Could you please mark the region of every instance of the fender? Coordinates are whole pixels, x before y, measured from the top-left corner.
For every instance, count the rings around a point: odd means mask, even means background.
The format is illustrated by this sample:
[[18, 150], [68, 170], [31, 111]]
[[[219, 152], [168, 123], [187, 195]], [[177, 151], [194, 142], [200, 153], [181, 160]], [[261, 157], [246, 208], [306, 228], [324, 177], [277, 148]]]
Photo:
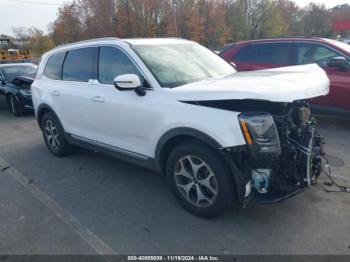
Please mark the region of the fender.
[[159, 140], [156, 147], [155, 156], [155, 161], [157, 170], [160, 171], [162, 170], [162, 152], [167, 143], [173, 138], [180, 136], [186, 136], [195, 138], [200, 140], [208, 145], [213, 148], [216, 149], [222, 148], [222, 145], [213, 138], [203, 132], [196, 129], [185, 127], [179, 127], [170, 130], [165, 133]]

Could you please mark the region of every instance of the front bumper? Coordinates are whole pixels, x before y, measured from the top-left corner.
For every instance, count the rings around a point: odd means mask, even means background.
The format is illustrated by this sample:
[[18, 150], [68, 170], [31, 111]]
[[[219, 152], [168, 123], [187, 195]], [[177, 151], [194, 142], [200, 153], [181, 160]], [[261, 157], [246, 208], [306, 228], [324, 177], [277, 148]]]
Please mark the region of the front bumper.
[[265, 194], [261, 194], [255, 191], [251, 191], [253, 192], [246, 198], [244, 200], [242, 203], [244, 206], [256, 204], [272, 204], [281, 202], [290, 198], [304, 191], [303, 190], [302, 188], [296, 188], [287, 192], [283, 192], [278, 193], [270, 192]]
[[30, 110], [34, 110], [33, 103], [31, 99], [26, 99], [25, 102], [24, 106], [25, 108]]
[[25, 95], [27, 96], [25, 96], [21, 94], [16, 95], [18, 96], [20, 101], [24, 108], [30, 110], [34, 110], [32, 99], [32, 97], [30, 96]]

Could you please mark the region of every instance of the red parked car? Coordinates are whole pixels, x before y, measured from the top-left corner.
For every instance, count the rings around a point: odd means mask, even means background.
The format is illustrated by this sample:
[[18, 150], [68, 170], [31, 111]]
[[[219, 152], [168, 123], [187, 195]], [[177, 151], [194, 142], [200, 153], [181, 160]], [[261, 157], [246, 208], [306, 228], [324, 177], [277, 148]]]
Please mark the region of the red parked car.
[[330, 110], [335, 109], [345, 110], [350, 112], [350, 45], [339, 41], [329, 39], [317, 38], [306, 38], [285, 38], [247, 41], [226, 45], [224, 51], [219, 55], [228, 61], [235, 63], [239, 71], [247, 71], [274, 68], [278, 67], [316, 63], [326, 71], [331, 81], [330, 95], [311, 100], [313, 104], [321, 105]]

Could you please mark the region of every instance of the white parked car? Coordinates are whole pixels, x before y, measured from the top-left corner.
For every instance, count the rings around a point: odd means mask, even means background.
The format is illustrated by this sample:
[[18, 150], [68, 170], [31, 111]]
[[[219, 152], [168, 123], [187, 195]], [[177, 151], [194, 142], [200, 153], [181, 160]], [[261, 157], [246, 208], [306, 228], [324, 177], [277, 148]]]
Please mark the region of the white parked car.
[[323, 70], [316, 65], [312, 65], [239, 73], [228, 63], [206, 48], [196, 43], [180, 39], [127, 39], [105, 38], [71, 44], [57, 48], [43, 55], [36, 78], [32, 86], [32, 95], [36, 116], [43, 133], [45, 143], [52, 154], [61, 157], [69, 153], [72, 145], [84, 147], [112, 155], [122, 159], [166, 174], [173, 191], [182, 205], [192, 213], [205, 217], [217, 216], [229, 207], [235, 199], [244, 204], [259, 202], [277, 202], [297, 194], [320, 173], [322, 140], [315, 130], [315, 122], [311, 117], [306, 99], [329, 94], [329, 80]]

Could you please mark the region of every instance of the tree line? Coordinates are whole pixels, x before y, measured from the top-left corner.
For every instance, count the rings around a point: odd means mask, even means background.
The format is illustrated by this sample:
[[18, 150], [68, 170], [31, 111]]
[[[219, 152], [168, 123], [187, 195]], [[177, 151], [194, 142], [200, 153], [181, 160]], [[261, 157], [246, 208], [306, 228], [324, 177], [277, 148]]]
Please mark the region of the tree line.
[[[241, 40], [286, 36], [309, 36], [334, 37], [332, 26], [334, 20], [341, 20], [350, 19], [350, 5], [345, 4], [328, 10], [325, 5], [312, 3], [302, 9], [291, 0], [98, 0], [74, 0], [64, 4], [58, 11], [58, 17], [49, 27], [49, 38], [53, 45], [59, 45], [86, 39], [111, 36], [123, 38], [144, 37], [180, 37], [196, 41], [210, 48], [216, 48], [228, 43]], [[343, 34], [349, 34], [349, 32], [339, 32]]]

